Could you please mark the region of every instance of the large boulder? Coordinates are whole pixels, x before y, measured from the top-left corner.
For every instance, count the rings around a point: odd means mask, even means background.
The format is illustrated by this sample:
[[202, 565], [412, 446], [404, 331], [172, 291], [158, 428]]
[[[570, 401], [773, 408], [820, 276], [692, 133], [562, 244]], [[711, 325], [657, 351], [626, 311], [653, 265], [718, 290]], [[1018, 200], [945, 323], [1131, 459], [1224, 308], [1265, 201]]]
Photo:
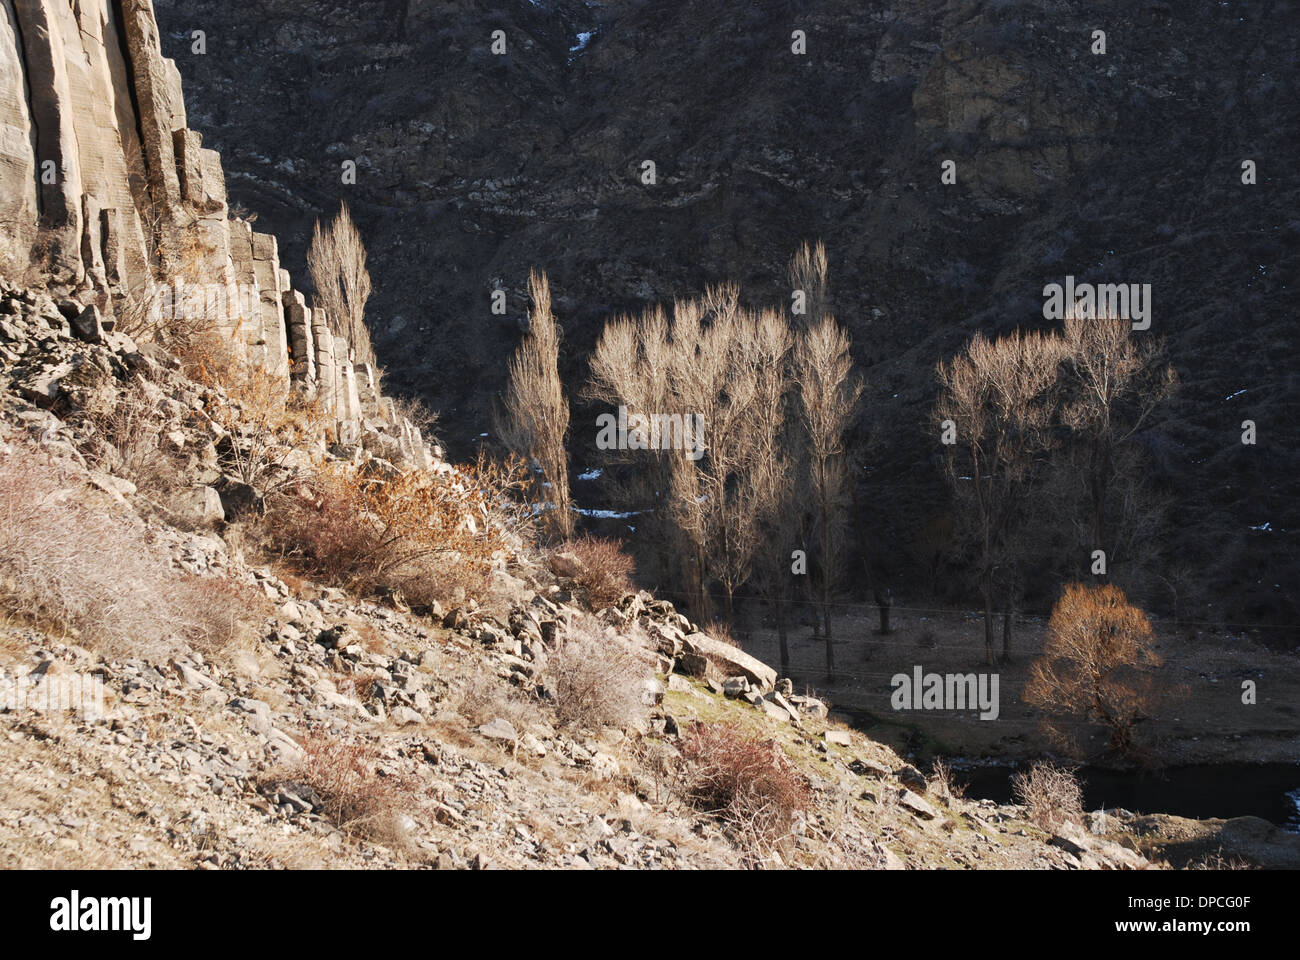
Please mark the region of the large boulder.
[[765, 694], [774, 690], [777, 678], [776, 671], [739, 648], [699, 633], [694, 633], [681, 640], [683, 655], [681, 663], [684, 671], [699, 676], [707, 675], [710, 665], [723, 677], [744, 676], [758, 693]]
[[211, 487], [199, 485], [175, 497], [172, 511], [178, 521], [192, 528], [205, 528], [225, 521], [225, 514], [221, 497], [216, 490]]

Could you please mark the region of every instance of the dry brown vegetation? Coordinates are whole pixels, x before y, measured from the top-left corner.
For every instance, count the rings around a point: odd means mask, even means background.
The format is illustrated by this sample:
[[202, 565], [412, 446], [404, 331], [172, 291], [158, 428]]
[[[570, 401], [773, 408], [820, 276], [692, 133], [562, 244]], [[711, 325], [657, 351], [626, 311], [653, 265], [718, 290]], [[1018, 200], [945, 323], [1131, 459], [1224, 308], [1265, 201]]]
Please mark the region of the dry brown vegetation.
[[165, 435], [173, 425], [161, 408], [161, 392], [143, 378], [135, 378], [120, 390], [113, 389], [104, 391], [81, 410], [82, 421], [93, 430], [94, 436], [89, 445], [90, 460], [100, 469], [131, 481], [144, 496], [155, 501], [164, 499], [182, 484], [182, 463], [178, 452], [170, 446]]
[[1154, 690], [1151, 671], [1163, 662], [1155, 650], [1155, 636], [1145, 613], [1128, 603], [1123, 591], [1111, 584], [1094, 587], [1074, 583], [1067, 586], [1052, 615], [1042, 656], [1032, 665], [1024, 700], [1048, 714], [1044, 724], [1057, 742], [1077, 749], [1079, 738], [1072, 733], [1079, 722], [1099, 723], [1109, 732], [1109, 747], [1123, 754], [1134, 750], [1134, 725], [1146, 716], [1153, 704]]
[[471, 724], [478, 725], [500, 718], [508, 721], [518, 729], [526, 729], [528, 725], [538, 720], [540, 713], [538, 702], [515, 687], [484, 669], [480, 668], [470, 674], [461, 690], [456, 711]]
[[589, 534], [564, 544], [561, 549], [576, 556], [580, 562], [581, 567], [575, 580], [578, 586], [586, 590], [591, 610], [600, 610], [614, 605], [626, 594], [633, 590], [632, 577], [635, 571], [635, 562], [632, 557], [625, 553], [620, 542], [612, 539], [596, 537]]
[[304, 757], [301, 765], [290, 771], [288, 777], [310, 788], [319, 800], [321, 813], [343, 831], [380, 842], [399, 850], [409, 843], [399, 818], [415, 785], [404, 777], [380, 774], [377, 769], [379, 758], [378, 750], [369, 744], [324, 736], [312, 736], [303, 739], [301, 745]]
[[774, 740], [760, 740], [734, 726], [725, 724], [698, 724], [684, 736], [680, 746], [683, 763], [678, 789], [696, 808], [716, 816], [734, 830], [740, 843], [753, 849], [769, 848], [787, 834], [796, 814], [810, 809], [811, 796], [807, 783]]
[[169, 650], [189, 646], [212, 656], [232, 649], [256, 630], [267, 611], [265, 599], [251, 587], [224, 579], [184, 575], [172, 568], [161, 548], [153, 543], [138, 519], [116, 514], [95, 503], [90, 492], [38, 453], [19, 448], [0, 456], [0, 594], [11, 611], [111, 656], [165, 655]]
[[445, 477], [415, 470], [387, 479], [368, 475], [365, 469], [342, 463], [321, 463], [311, 476], [297, 480], [270, 504], [262, 529], [269, 550], [301, 575], [368, 594], [396, 590], [417, 605], [448, 597], [436, 595], [452, 586], [447, 574], [456, 570], [458, 583], [480, 589], [496, 563], [509, 561], [526, 542], [529, 524], [514, 496], [522, 482], [522, 467], [516, 461], [502, 465], [483, 460]]

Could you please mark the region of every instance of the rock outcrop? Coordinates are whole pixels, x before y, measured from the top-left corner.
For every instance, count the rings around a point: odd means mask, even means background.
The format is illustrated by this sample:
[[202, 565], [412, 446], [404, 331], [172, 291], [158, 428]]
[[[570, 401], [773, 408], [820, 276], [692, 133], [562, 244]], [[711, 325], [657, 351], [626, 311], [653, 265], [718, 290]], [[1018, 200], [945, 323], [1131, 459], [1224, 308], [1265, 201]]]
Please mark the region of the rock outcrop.
[[441, 456], [376, 388], [372, 369], [354, 366], [350, 344], [331, 333], [326, 316], [310, 307], [281, 265], [277, 237], [255, 231], [250, 221], [230, 214], [220, 155], [203, 147], [202, 134], [188, 127], [178, 68], [162, 54], [152, 0], [0, 0], [0, 221], [5, 227], [4, 259], [12, 263], [33, 256], [51, 280], [97, 310], [110, 331], [121, 315], [218, 332], [242, 359], [321, 403], [337, 443], [353, 447], [370, 437], [367, 448], [400, 466], [435, 468]]

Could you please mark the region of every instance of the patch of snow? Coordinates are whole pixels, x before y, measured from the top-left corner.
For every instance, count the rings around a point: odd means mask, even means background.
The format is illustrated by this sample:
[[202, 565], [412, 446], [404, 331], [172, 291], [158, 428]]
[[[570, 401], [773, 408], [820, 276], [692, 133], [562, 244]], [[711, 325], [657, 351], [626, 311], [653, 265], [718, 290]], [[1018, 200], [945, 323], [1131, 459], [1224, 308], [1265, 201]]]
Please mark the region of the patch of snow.
[[1249, 529], [1257, 531], [1268, 532], [1273, 532], [1271, 528], [1271, 522], [1266, 522], [1261, 525], [1255, 525], [1249, 526]]
[[1247, 392], [1246, 388], [1237, 391], [1224, 398], [1225, 401], [1230, 400]]
[[581, 481], [592, 481], [600, 478], [603, 474], [603, 470], [600, 468], [593, 468], [578, 475], [577, 479]]
[[575, 512], [587, 517], [599, 519], [625, 519], [639, 515], [645, 511], [639, 511], [621, 512], [609, 510], [581, 508], [575, 508]]

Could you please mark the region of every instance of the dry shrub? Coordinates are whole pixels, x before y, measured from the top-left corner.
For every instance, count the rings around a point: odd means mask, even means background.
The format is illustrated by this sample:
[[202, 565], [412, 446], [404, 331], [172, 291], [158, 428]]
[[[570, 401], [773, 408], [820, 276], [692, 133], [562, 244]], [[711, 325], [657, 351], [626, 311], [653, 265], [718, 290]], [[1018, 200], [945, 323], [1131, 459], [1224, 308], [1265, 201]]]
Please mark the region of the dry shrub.
[[637, 627], [621, 635], [613, 628], [603, 628], [594, 617], [582, 616], [567, 624], [558, 638], [554, 649], [546, 653], [542, 673], [554, 697], [557, 716], [561, 723], [580, 729], [595, 729], [605, 725], [627, 728], [636, 724], [648, 713], [643, 682], [653, 676], [648, 640]]
[[269, 547], [303, 575], [365, 593], [396, 589], [416, 605], [430, 602], [450, 577], [472, 584], [481, 582], [494, 566], [509, 562], [526, 543], [528, 529], [510, 499], [519, 482], [520, 463], [501, 466], [482, 461], [443, 477], [414, 469], [391, 479], [372, 477], [346, 463], [326, 463], [273, 502], [264, 523]]
[[507, 720], [520, 731], [538, 720], [540, 714], [537, 703], [514, 686], [483, 669], [479, 669], [471, 674], [461, 692], [458, 704], [458, 712], [471, 724], [480, 725], [498, 718]]
[[680, 746], [684, 762], [680, 788], [685, 799], [697, 808], [718, 817], [736, 831], [742, 843], [752, 847], [768, 847], [786, 835], [797, 812], [807, 810], [812, 802], [807, 783], [774, 740], [759, 740], [731, 724], [699, 724], [687, 733]]
[[586, 590], [591, 610], [601, 610], [614, 605], [625, 595], [634, 590], [631, 579], [635, 571], [635, 563], [632, 557], [623, 552], [621, 541], [596, 537], [589, 534], [563, 545], [562, 551], [573, 553], [581, 563], [581, 569], [576, 581], [578, 586]]
[[409, 848], [410, 840], [400, 822], [400, 816], [407, 797], [414, 791], [414, 785], [407, 777], [381, 774], [376, 769], [381, 756], [373, 745], [324, 736], [311, 736], [301, 742], [304, 760], [288, 774], [291, 779], [308, 787], [315, 793], [320, 812], [344, 832], [401, 849]]
[[966, 785], [957, 780], [951, 767], [940, 758], [936, 758], [932, 761], [930, 785], [936, 794], [945, 799], [960, 799], [965, 795]]
[[1235, 871], [1260, 869], [1257, 865], [1238, 856], [1225, 856], [1222, 847], [1213, 852], [1207, 852], [1195, 860], [1186, 864], [1185, 869], [1196, 871], [1226, 870]]
[[422, 398], [410, 396], [393, 396], [392, 399], [395, 413], [399, 421], [403, 419], [407, 420], [420, 431], [427, 439], [431, 439], [430, 434], [435, 428], [440, 418], [439, 412], [432, 410]]
[[173, 629], [188, 645], [209, 657], [221, 658], [224, 654], [251, 644], [266, 617], [271, 614], [271, 605], [263, 593], [251, 584], [216, 576], [178, 575], [173, 573], [170, 585], [164, 585], [170, 600]]
[[[156, 342], [174, 350], [184, 351], [196, 340], [209, 334], [213, 325], [223, 321], [224, 300], [218, 305], [208, 305], [206, 284], [217, 279], [209, 274], [206, 262], [215, 251], [204, 240], [198, 224], [192, 221], [175, 234], [169, 230], [150, 229], [157, 238], [155, 254], [162, 268], [158, 277], [159, 286], [146, 289], [141, 287], [114, 298], [113, 311], [117, 329], [139, 343]], [[181, 281], [182, 299], [173, 305], [168, 287], [175, 289], [175, 281]], [[158, 226], [159, 214], [151, 213], [144, 218]], [[187, 288], [192, 299], [200, 289], [199, 299], [185, 302]]]
[[137, 519], [95, 508], [84, 487], [38, 453], [20, 448], [0, 457], [0, 597], [16, 614], [50, 629], [62, 630], [109, 656], [158, 656], [185, 643], [206, 653], [217, 653], [244, 637], [256, 624], [267, 601], [251, 588], [218, 578], [186, 576], [177, 572]]
[[1066, 822], [1081, 823], [1083, 815], [1083, 800], [1081, 786], [1073, 771], [1047, 762], [1038, 762], [1027, 772], [1021, 771], [1014, 775], [1011, 782], [1013, 791], [1019, 801], [1029, 807], [1031, 821], [1048, 832], [1057, 830]]
[[217, 390], [222, 397], [206, 409], [207, 416], [226, 433], [217, 446], [223, 472], [237, 478], [252, 487], [259, 497], [266, 497], [294, 481], [294, 473], [287, 465], [296, 452], [315, 446], [327, 431], [327, 414], [319, 398], [312, 398], [287, 387], [283, 378], [268, 371], [245, 354], [241, 345], [230, 335], [210, 328], [196, 335], [187, 342], [181, 356], [183, 368], [191, 379]]
[[706, 636], [741, 650], [742, 645], [734, 636], [729, 625], [725, 622], [716, 620], [703, 627], [702, 631]]
[[81, 412], [84, 421], [95, 430], [96, 442], [91, 443], [90, 460], [98, 468], [131, 481], [147, 497], [164, 498], [182, 485], [184, 465], [180, 456], [167, 448], [165, 434], [174, 426], [160, 407], [158, 390], [137, 377], [119, 393], [83, 408]]

